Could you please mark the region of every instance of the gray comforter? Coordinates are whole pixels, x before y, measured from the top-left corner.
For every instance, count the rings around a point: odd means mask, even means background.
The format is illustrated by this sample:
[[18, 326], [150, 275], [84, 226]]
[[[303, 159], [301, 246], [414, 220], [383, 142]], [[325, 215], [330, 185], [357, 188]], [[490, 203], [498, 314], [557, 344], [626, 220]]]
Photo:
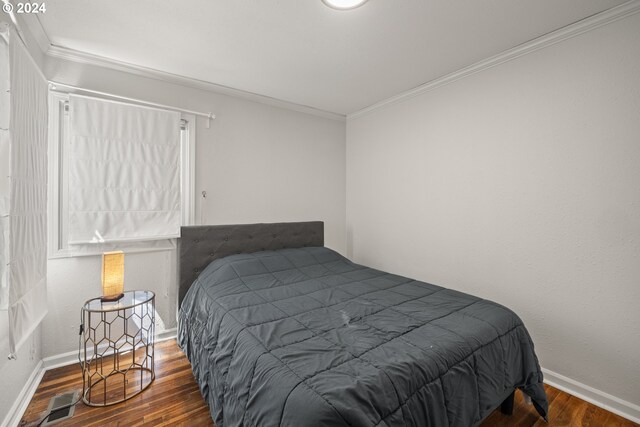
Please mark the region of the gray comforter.
[[191, 362], [194, 375], [218, 427], [245, 426], [475, 426], [501, 403], [516, 387], [531, 396], [540, 414], [545, 418], [548, 406], [542, 383], [542, 375], [529, 334], [517, 315], [501, 305], [466, 294], [354, 264], [331, 249], [316, 247], [233, 255], [214, 261], [203, 271], [187, 293], [179, 313], [179, 344]]

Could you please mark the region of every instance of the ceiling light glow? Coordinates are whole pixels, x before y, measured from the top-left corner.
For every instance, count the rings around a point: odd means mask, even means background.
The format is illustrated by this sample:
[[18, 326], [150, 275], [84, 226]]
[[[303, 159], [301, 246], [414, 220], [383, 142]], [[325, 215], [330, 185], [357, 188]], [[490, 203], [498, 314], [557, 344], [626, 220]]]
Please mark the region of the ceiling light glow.
[[347, 10], [356, 8], [364, 4], [368, 0], [321, 0], [324, 4], [332, 8], [340, 10]]

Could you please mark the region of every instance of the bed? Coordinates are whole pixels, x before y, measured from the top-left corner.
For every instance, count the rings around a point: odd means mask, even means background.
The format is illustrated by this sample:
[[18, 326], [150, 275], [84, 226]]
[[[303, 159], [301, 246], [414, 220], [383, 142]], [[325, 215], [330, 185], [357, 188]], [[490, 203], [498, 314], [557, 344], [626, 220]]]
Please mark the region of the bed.
[[509, 412], [516, 388], [530, 396], [541, 417], [546, 418], [548, 405], [532, 340], [519, 317], [507, 308], [493, 302], [445, 288], [358, 265], [324, 246], [323, 222], [183, 227], [179, 247], [179, 306], [178, 343], [190, 361], [194, 375], [217, 427], [248, 426], [468, 426], [477, 425], [499, 406]]

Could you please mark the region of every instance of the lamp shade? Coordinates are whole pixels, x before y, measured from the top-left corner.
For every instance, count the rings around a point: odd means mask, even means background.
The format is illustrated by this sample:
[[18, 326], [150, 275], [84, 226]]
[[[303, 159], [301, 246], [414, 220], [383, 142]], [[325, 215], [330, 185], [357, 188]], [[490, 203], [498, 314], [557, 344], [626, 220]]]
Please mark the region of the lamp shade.
[[121, 251], [103, 253], [102, 260], [102, 301], [115, 301], [121, 298], [124, 294], [124, 253]]

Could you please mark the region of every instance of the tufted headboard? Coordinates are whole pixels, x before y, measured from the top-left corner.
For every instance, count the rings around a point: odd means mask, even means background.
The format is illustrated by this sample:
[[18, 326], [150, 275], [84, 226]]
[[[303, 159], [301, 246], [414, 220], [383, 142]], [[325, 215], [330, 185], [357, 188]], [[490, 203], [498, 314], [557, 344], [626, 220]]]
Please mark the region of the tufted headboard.
[[178, 308], [191, 285], [202, 271], [214, 260], [233, 254], [259, 252], [257, 251], [310, 246], [324, 246], [324, 223], [320, 221], [312, 222], [270, 223], [253, 224], [227, 225], [181, 226], [181, 237], [178, 241], [178, 273], [179, 277]]

